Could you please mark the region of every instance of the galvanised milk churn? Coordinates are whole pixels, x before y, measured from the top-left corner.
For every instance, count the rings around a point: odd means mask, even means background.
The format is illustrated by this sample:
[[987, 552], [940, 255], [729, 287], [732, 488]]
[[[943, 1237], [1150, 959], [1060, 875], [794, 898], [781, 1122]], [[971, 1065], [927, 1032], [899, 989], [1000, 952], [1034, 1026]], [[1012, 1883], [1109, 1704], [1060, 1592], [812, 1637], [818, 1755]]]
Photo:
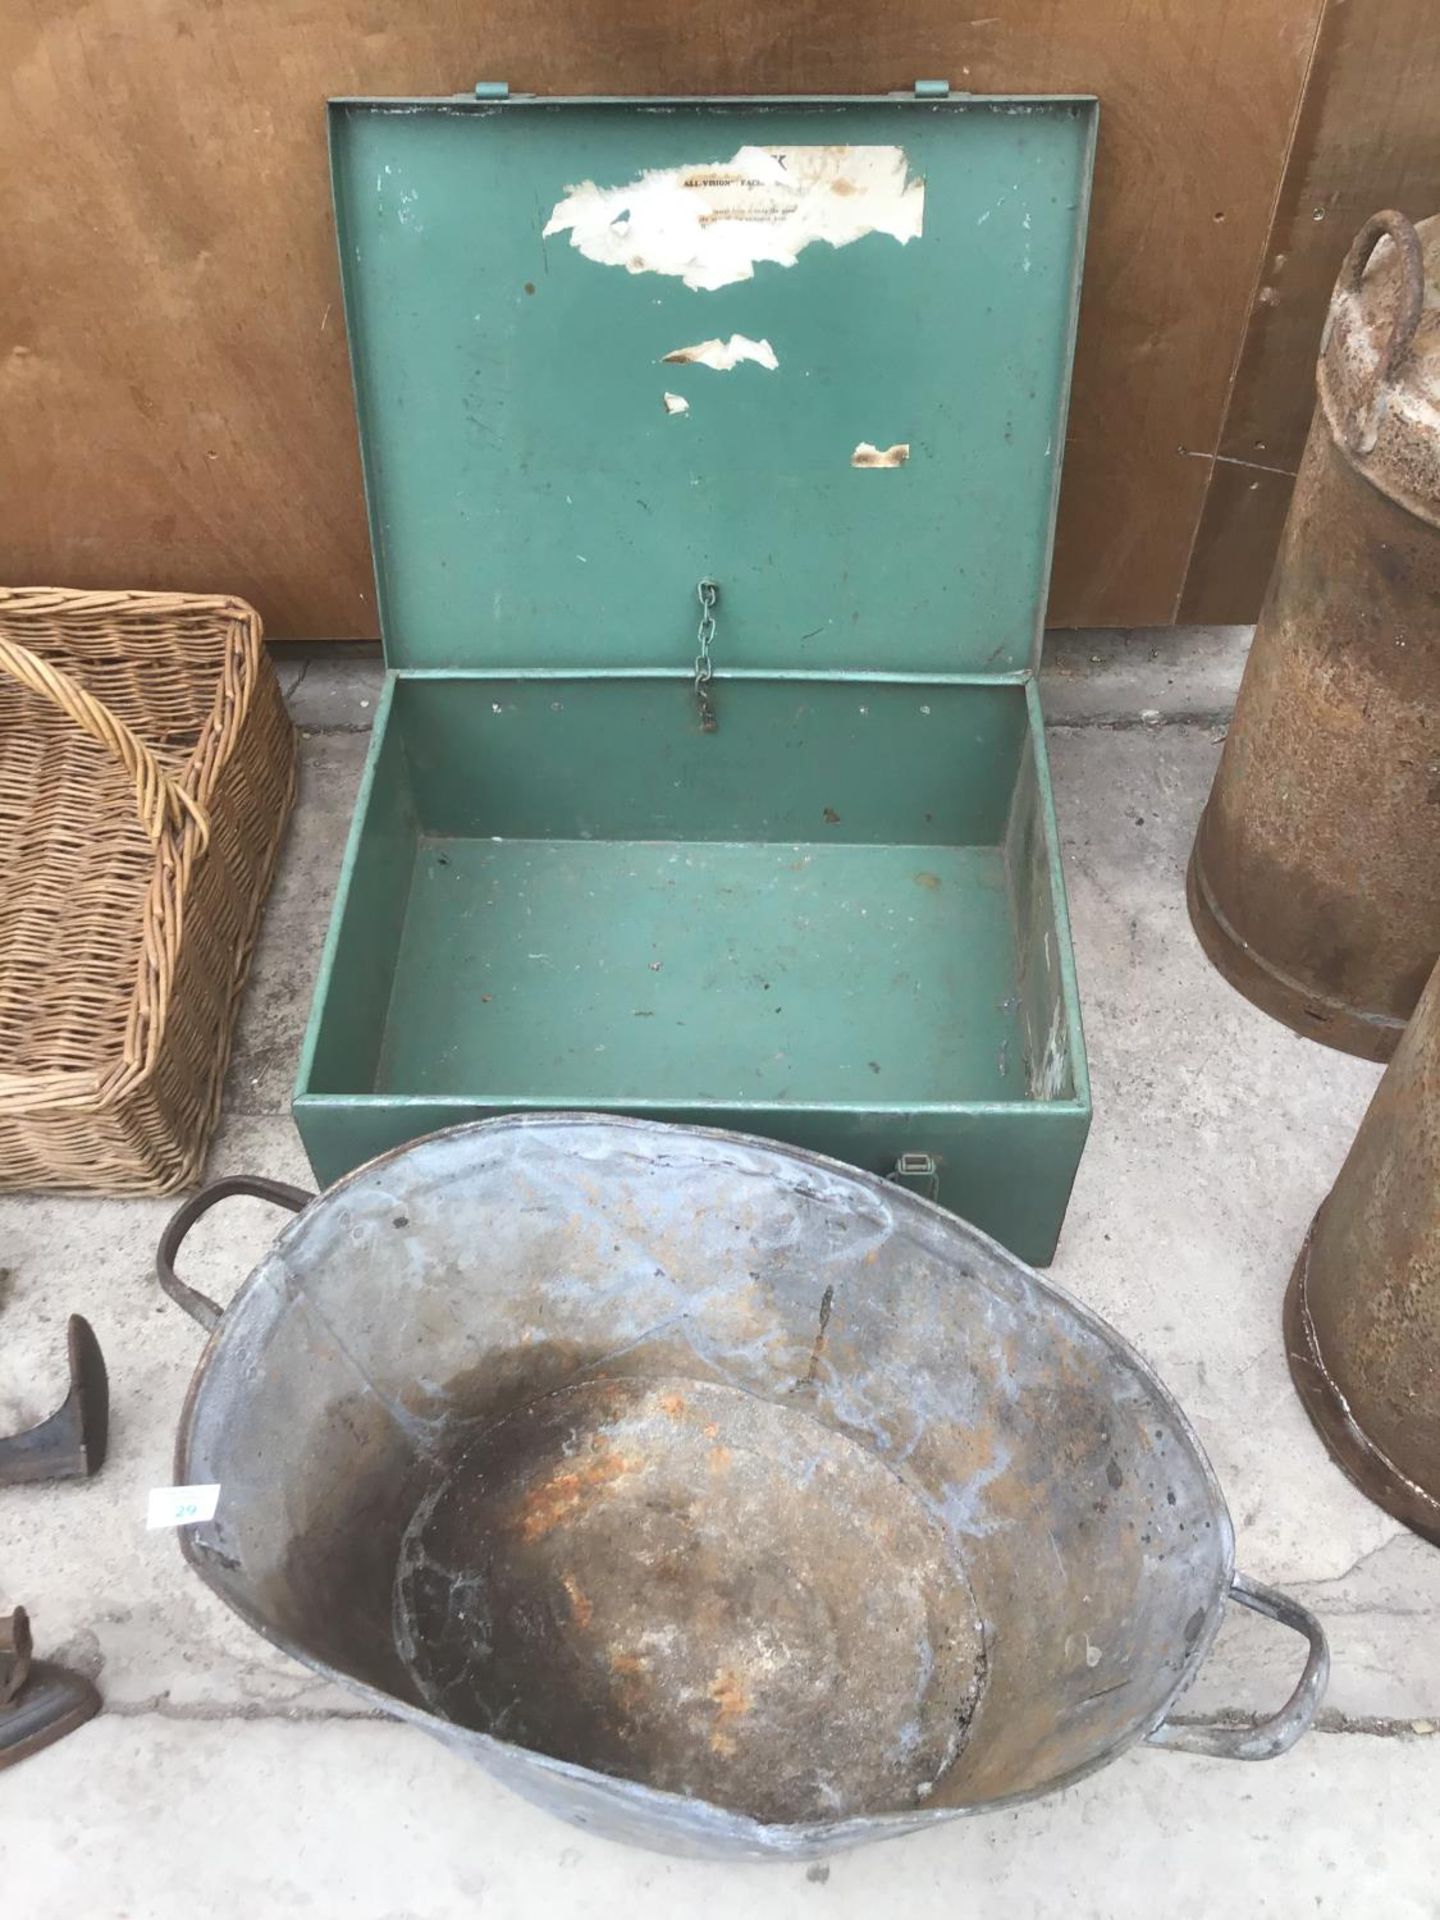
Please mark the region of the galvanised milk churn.
[[1187, 885], [1192, 922], [1210, 959], [1242, 993], [1297, 1031], [1351, 1053], [1382, 1061], [1393, 1053], [1440, 948], [1440, 500], [1440, 216], [1415, 225], [1399, 212], [1381, 212], [1360, 231], [1342, 267], [1329, 311], [1318, 369], [1318, 401], [1276, 565], [1215, 784], [1197, 834]]

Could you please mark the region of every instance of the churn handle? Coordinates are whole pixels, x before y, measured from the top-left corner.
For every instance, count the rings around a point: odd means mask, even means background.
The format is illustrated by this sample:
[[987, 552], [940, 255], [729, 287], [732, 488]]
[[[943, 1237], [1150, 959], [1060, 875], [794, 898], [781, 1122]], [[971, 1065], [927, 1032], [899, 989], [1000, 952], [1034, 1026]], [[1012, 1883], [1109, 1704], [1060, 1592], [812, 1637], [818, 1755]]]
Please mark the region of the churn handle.
[[157, 1250], [156, 1269], [162, 1289], [210, 1334], [219, 1326], [223, 1311], [213, 1300], [182, 1282], [175, 1271], [175, 1262], [185, 1238], [199, 1219], [221, 1200], [240, 1195], [262, 1199], [299, 1213], [316, 1197], [306, 1190], [256, 1176], [236, 1175], [217, 1179], [181, 1205], [167, 1224]]
[[1303, 1674], [1289, 1700], [1275, 1715], [1253, 1726], [1228, 1726], [1221, 1724], [1160, 1725], [1149, 1737], [1149, 1744], [1213, 1757], [1255, 1761], [1275, 1758], [1287, 1751], [1310, 1726], [1324, 1692], [1331, 1661], [1325, 1634], [1319, 1620], [1296, 1600], [1237, 1573], [1233, 1575], [1228, 1596], [1241, 1605], [1292, 1628], [1308, 1640], [1309, 1652]]
[[1368, 453], [1374, 446], [1380, 408], [1385, 394], [1413, 340], [1424, 309], [1424, 267], [1422, 247], [1413, 224], [1405, 214], [1396, 210], [1384, 210], [1371, 217], [1356, 236], [1342, 264], [1335, 292], [1358, 293], [1366, 265], [1380, 239], [1388, 236], [1396, 247], [1401, 277], [1400, 294], [1391, 330], [1376, 367], [1374, 393], [1362, 416], [1347, 418], [1342, 429], [1350, 452]]

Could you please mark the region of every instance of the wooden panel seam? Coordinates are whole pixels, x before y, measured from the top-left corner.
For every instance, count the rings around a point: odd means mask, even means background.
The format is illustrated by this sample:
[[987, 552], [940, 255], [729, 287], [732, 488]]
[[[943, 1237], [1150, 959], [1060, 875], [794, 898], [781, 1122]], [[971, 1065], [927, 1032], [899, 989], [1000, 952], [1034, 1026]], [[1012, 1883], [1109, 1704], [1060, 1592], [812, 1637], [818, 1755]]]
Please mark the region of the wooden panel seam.
[[1248, 467], [1294, 479], [1295, 470], [1220, 455], [1219, 449], [1225, 439], [1226, 427], [1248, 340], [1250, 320], [1265, 282], [1273, 235], [1307, 101], [1322, 34], [1332, 0], [1317, 0], [1303, 77], [1294, 102], [1281, 165], [1275, 179], [1273, 193], [1244, 318], [1236, 340], [1225, 397], [1216, 422], [1213, 447], [1209, 452], [1180, 448], [1181, 456], [1206, 458], [1208, 469], [1170, 617], [1171, 625], [1179, 622], [1214, 481], [1216, 463]]

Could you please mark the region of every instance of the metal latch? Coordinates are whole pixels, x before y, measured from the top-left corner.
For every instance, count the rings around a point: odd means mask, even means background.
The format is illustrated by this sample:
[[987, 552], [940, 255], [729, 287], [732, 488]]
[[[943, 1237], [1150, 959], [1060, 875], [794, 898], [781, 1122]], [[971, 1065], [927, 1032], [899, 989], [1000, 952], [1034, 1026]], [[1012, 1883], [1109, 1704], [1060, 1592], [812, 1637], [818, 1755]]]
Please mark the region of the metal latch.
[[917, 1151], [901, 1153], [891, 1174], [887, 1177], [892, 1183], [907, 1187], [932, 1201], [939, 1201], [939, 1163], [931, 1154]]
[[713, 579], [703, 578], [697, 584], [697, 596], [701, 610], [697, 639], [697, 652], [694, 664], [694, 688], [702, 732], [712, 733], [718, 730], [718, 722], [710, 689], [713, 673], [711, 649], [716, 633], [715, 609], [719, 596], [719, 586]]

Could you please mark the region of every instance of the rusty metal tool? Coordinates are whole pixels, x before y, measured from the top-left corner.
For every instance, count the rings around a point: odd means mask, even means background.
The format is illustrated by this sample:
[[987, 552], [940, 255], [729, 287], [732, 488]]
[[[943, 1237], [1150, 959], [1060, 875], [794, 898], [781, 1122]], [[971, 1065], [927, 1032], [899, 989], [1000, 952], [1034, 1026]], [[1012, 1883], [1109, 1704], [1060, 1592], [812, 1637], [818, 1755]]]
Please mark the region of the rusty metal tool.
[[0, 1617], [0, 1770], [15, 1764], [64, 1737], [94, 1716], [103, 1704], [95, 1687], [84, 1676], [49, 1662], [33, 1662], [31, 1633], [26, 1609], [17, 1606], [9, 1616]]
[[23, 1432], [0, 1439], [0, 1487], [94, 1475], [103, 1464], [106, 1455], [109, 1409], [108, 1374], [98, 1341], [88, 1322], [80, 1315], [70, 1315], [67, 1332], [70, 1389], [60, 1408], [43, 1422]]

